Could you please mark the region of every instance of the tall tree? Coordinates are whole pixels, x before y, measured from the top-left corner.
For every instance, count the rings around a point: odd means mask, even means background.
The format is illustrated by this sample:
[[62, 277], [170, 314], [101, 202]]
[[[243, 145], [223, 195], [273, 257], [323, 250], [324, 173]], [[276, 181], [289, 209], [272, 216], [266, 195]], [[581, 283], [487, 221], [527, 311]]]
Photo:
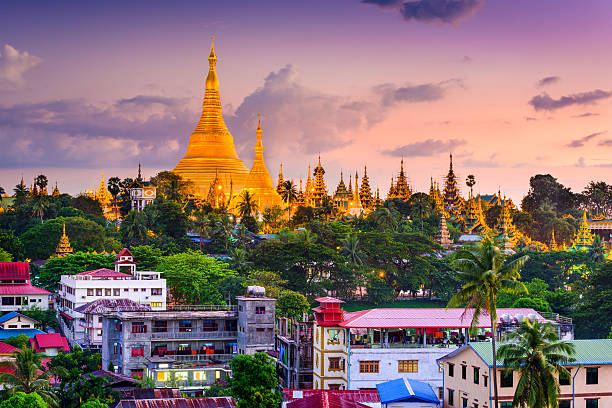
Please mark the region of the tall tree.
[[285, 180], [283, 184], [283, 189], [281, 193], [281, 197], [286, 204], [288, 205], [289, 209], [289, 218], [291, 218], [292, 205], [297, 199], [297, 189], [294, 182], [291, 180]]
[[107, 182], [107, 186], [108, 190], [113, 197], [113, 200], [116, 201], [118, 196], [121, 191], [121, 181], [119, 177], [110, 177]]
[[239, 217], [243, 218], [249, 216], [253, 216], [257, 211], [258, 207], [255, 201], [253, 194], [246, 190], [240, 194], [236, 209], [237, 209]]
[[433, 206], [429, 196], [423, 193], [419, 192], [412, 195], [409, 202], [410, 204], [410, 210], [412, 218], [419, 218], [420, 222], [421, 233], [423, 233], [423, 220], [430, 215], [433, 210]]
[[565, 341], [559, 341], [556, 330], [551, 323], [533, 322], [526, 320], [516, 331], [508, 334], [509, 342], [502, 345], [499, 350], [497, 357], [502, 360], [505, 368], [518, 372], [519, 378], [514, 395], [513, 406], [529, 408], [558, 408], [558, 397], [561, 393], [558, 378], [570, 378], [570, 373], [563, 365], [572, 361], [571, 355], [575, 352], [573, 344]]
[[600, 236], [596, 234], [594, 238], [590, 248], [588, 252], [589, 256], [594, 262], [599, 263], [605, 262], [606, 258], [606, 251], [604, 243], [602, 241]]
[[[505, 256], [489, 237], [485, 237], [472, 251], [462, 249], [456, 252], [455, 266], [459, 269], [458, 276], [463, 282], [461, 289], [449, 301], [447, 307], [464, 307], [474, 309], [473, 319], [471, 323], [471, 330], [475, 330], [478, 325], [481, 313], [485, 312], [489, 314], [491, 324], [493, 361], [496, 361], [496, 338], [498, 318], [497, 313], [497, 297], [500, 292], [506, 292], [518, 294], [528, 292], [523, 283], [519, 282], [521, 268], [529, 258], [525, 255], [507, 263]], [[497, 370], [494, 364], [493, 369], [493, 376], [495, 407], [499, 406], [498, 401]]]
[[3, 197], [5, 194], [5, 190], [4, 188], [0, 186], [0, 202], [2, 201]]
[[279, 406], [282, 400], [282, 396], [278, 390], [278, 378], [275, 366], [269, 356], [261, 351], [252, 355], [240, 355], [236, 357], [229, 363], [232, 370], [232, 376], [230, 380], [230, 393], [237, 401], [238, 408], [275, 408]]
[[199, 236], [199, 243], [200, 251], [204, 251], [204, 240], [210, 238], [210, 230], [211, 220], [206, 212], [200, 210], [192, 213], [191, 220], [193, 228], [198, 232]]
[[21, 180], [21, 182], [14, 187], [16, 188], [13, 189], [15, 200], [13, 204], [14, 206], [18, 206], [23, 204], [28, 200], [29, 196], [29, 191], [26, 186], [23, 182], [23, 180]]
[[591, 180], [582, 193], [582, 197], [584, 206], [591, 214], [598, 215], [609, 216], [612, 211], [612, 186], [602, 181], [596, 182]]
[[359, 238], [355, 235], [352, 235], [341, 241], [342, 245], [340, 253], [344, 256], [348, 258], [350, 262], [356, 265], [363, 265], [363, 254], [360, 248]]
[[157, 187], [158, 194], [169, 200], [180, 202], [185, 199], [194, 188], [193, 183], [185, 179], [178, 174], [171, 171], [162, 171], [150, 179]]
[[41, 222], [43, 222], [43, 217], [49, 207], [48, 197], [40, 194], [33, 198], [32, 215], [39, 217]]
[[41, 358], [41, 354], [30, 348], [26, 348], [22, 350], [14, 353], [15, 361], [4, 362], [12, 371], [0, 374], [0, 383], [4, 384], [10, 389], [9, 393], [23, 392], [27, 394], [34, 392], [40, 395], [47, 404], [53, 407], [58, 407], [57, 398], [52, 390], [48, 374], [42, 365]]
[[35, 183], [38, 187], [41, 194], [42, 194], [42, 192], [46, 187], [48, 183], [48, 179], [47, 178], [44, 174], [41, 174], [35, 177]]
[[527, 195], [523, 198], [521, 207], [525, 211], [532, 213], [538, 209], [544, 209], [548, 208], [554, 210], [559, 215], [566, 214], [568, 210], [575, 208], [576, 200], [576, 195], [571, 190], [560, 183], [554, 177], [549, 174], [539, 174], [530, 178], [530, 189]]

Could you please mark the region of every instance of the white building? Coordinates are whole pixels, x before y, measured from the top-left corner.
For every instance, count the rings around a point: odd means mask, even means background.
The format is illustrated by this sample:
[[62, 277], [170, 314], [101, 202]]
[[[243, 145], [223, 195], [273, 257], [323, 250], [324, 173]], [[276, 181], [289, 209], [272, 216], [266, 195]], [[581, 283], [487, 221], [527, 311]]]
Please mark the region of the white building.
[[49, 309], [51, 305], [51, 293], [44, 289], [32, 286], [30, 279], [29, 267], [29, 263], [25, 262], [0, 262], [0, 313], [15, 311], [20, 311], [24, 308], [36, 306], [43, 310]]
[[[71, 344], [79, 344], [84, 347], [90, 347], [89, 341], [92, 337], [90, 330], [102, 330], [89, 324], [83, 314], [76, 311], [76, 309], [100, 299], [114, 300], [119, 299], [128, 299], [138, 304], [150, 306], [151, 310], [166, 310], [166, 280], [161, 278], [161, 272], [145, 271], [136, 271], [136, 265], [129, 250], [123, 249], [118, 255], [118, 260], [115, 264], [115, 270], [101, 269], [84, 272], [73, 275], [62, 275], [58, 287], [58, 297], [57, 308], [60, 314], [60, 323], [68, 339]], [[120, 272], [120, 269], [128, 267], [132, 274]], [[102, 333], [96, 333], [97, 338]]]

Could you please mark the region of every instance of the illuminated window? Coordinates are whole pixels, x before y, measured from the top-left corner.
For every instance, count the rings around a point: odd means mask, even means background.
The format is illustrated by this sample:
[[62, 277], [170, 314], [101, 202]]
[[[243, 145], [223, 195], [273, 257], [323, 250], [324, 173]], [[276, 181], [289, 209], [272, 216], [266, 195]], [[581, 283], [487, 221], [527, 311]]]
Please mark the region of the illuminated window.
[[359, 363], [359, 367], [360, 373], [379, 373], [379, 361], [360, 361]]
[[265, 307], [261, 306], [257, 306], [259, 307], [256, 307], [256, 314], [265, 314]]
[[163, 303], [161, 302], [151, 302], [151, 307], [154, 308], [158, 308], [163, 306]]
[[398, 373], [417, 373], [418, 371], [418, 360], [399, 360], [398, 363]]
[[176, 379], [179, 380], [183, 380], [183, 381], [188, 379], [188, 373], [186, 372], [178, 371], [180, 372], [176, 372]]
[[194, 374], [194, 380], [200, 381], [204, 379], [205, 379], [205, 372], [201, 371], [195, 371]]
[[222, 371], [218, 370], [216, 371], [215, 372], [215, 380], [219, 380], [221, 377], [221, 372]]
[[158, 371], [157, 374], [157, 381], [167, 381], [168, 375], [169, 374], [165, 371]]
[[328, 339], [327, 343], [330, 344], [340, 344], [339, 337], [339, 330], [335, 329], [329, 329], [328, 332]]
[[112, 289], [109, 288], [105, 289], [105, 296], [111, 296], [111, 290]]

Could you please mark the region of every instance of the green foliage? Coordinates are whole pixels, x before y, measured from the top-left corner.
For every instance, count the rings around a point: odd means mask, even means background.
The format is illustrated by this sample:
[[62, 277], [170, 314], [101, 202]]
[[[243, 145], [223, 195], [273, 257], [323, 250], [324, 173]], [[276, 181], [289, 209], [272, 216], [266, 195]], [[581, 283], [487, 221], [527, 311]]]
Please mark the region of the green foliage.
[[180, 202], [194, 189], [193, 183], [183, 178], [178, 174], [171, 171], [162, 171], [150, 179], [157, 187], [157, 195], [171, 201]]
[[575, 329], [575, 334], [577, 338], [603, 338], [607, 336], [609, 328], [612, 326], [612, 262], [608, 262], [604, 264], [589, 277], [588, 282], [581, 299], [578, 305], [574, 317], [574, 321], [580, 323]]
[[108, 406], [107, 404], [102, 402], [98, 399], [97, 398], [89, 401], [88, 401], [81, 405], [81, 408], [108, 408]]
[[557, 182], [557, 179], [549, 174], [544, 175], [539, 174], [530, 178], [530, 189], [528, 193], [523, 199], [521, 205], [524, 211], [531, 213], [539, 209], [550, 210], [554, 211], [559, 215], [565, 214], [570, 210], [574, 208], [577, 200], [575, 194], [568, 188]]
[[64, 383], [70, 383], [78, 381], [82, 375], [101, 369], [101, 354], [92, 352], [88, 350], [83, 350], [79, 347], [75, 346], [74, 351], [70, 353], [61, 352], [56, 356], [52, 358], [48, 364], [48, 368], [54, 371], [57, 379]]
[[375, 305], [378, 305], [382, 303], [392, 301], [395, 297], [395, 292], [393, 287], [389, 286], [386, 280], [375, 275], [371, 275], [367, 282], [367, 301]]
[[255, 218], [253, 216], [249, 215], [245, 215], [241, 220], [242, 225], [244, 225], [248, 231], [253, 232], [251, 233], [257, 234], [259, 231], [259, 225]]
[[249, 272], [249, 279], [256, 285], [264, 287], [266, 290], [266, 295], [273, 298], [279, 298], [280, 294], [286, 291], [287, 281], [282, 279], [279, 273], [272, 271], [255, 270]]
[[229, 383], [231, 395], [237, 400], [237, 406], [240, 408], [277, 408], [283, 399], [278, 389], [278, 381], [276, 369], [270, 357], [261, 351], [252, 355], [240, 355], [236, 357], [229, 363], [232, 370], [232, 376]]
[[105, 404], [109, 404], [120, 398], [121, 394], [111, 389], [108, 378], [102, 377], [96, 377], [89, 375], [83, 375], [74, 382], [62, 382], [57, 392], [59, 399], [61, 408], [82, 408], [82, 401], [97, 401], [93, 407], [98, 407], [100, 403]]
[[134, 258], [138, 265], [138, 269], [144, 271], [148, 270], [155, 271], [162, 255], [162, 250], [149, 245], [134, 246], [130, 250]]
[[551, 308], [547, 301], [540, 298], [533, 298], [521, 297], [514, 302], [511, 307], [514, 308], [531, 308], [539, 312], [550, 312]]
[[76, 251], [111, 251], [120, 249], [120, 244], [114, 240], [106, 236], [105, 229], [95, 222], [78, 217], [73, 217], [63, 218], [62, 217], [49, 220], [30, 229], [23, 234], [21, 238], [25, 249], [25, 257], [32, 259], [46, 259], [53, 255], [62, 233], [62, 226], [65, 222], [66, 228], [66, 232], [70, 240], [72, 248]]
[[279, 297], [276, 303], [276, 313], [278, 316], [294, 318], [294, 319], [301, 320], [304, 313], [310, 312], [310, 305], [305, 296], [300, 293], [292, 291], [284, 291]]
[[23, 392], [27, 394], [36, 392], [48, 405], [54, 408], [58, 407], [57, 396], [51, 389], [51, 384], [49, 380], [49, 373], [46, 371], [41, 362], [42, 354], [37, 352], [30, 348], [26, 347], [19, 351], [13, 354], [16, 360], [4, 363], [9, 368], [9, 372], [0, 373], [0, 383], [9, 389], [9, 393]]
[[114, 269], [113, 263], [117, 258], [113, 255], [95, 254], [78, 252], [70, 256], [55, 258], [51, 258], [40, 271], [40, 276], [36, 277], [36, 284], [41, 286], [49, 290], [55, 290], [60, 279], [61, 275], [70, 275], [91, 270], [105, 268]]
[[6, 251], [2, 248], [0, 248], [0, 262], [11, 262], [13, 259], [12, 255]]
[[239, 296], [243, 296], [246, 292], [248, 286], [251, 282], [249, 279], [243, 276], [228, 276], [219, 283], [219, 290], [225, 300], [230, 304], [237, 304], [236, 297]]
[[0, 231], [0, 253], [2, 250], [7, 253], [11, 256], [12, 260], [18, 261], [23, 259], [23, 245], [20, 239], [12, 232], [14, 231], [4, 232]]
[[33, 305], [31, 306], [22, 308], [21, 312], [22, 314], [40, 322], [43, 331], [47, 331], [49, 327], [59, 331], [59, 324], [55, 310], [51, 309], [43, 310], [37, 305]]
[[2, 341], [5, 343], [22, 350], [28, 347], [30, 338], [26, 335], [24, 334], [20, 334], [16, 336], [12, 336]]
[[100, 202], [94, 199], [84, 195], [80, 195], [71, 199], [71, 206], [87, 214], [99, 217], [103, 216], [102, 208]]
[[0, 408], [47, 408], [48, 404], [42, 399], [42, 397], [35, 392], [29, 393], [27, 394], [23, 392], [16, 392], [15, 394], [0, 403]]
[[229, 269], [228, 264], [220, 262], [215, 259], [196, 252], [189, 251], [184, 253], [163, 257], [161, 258], [157, 269], [162, 272], [164, 277], [167, 281], [168, 288], [177, 301], [189, 304], [218, 304], [223, 303], [223, 295], [220, 291], [219, 285], [225, 279], [229, 277], [238, 276], [236, 272]]

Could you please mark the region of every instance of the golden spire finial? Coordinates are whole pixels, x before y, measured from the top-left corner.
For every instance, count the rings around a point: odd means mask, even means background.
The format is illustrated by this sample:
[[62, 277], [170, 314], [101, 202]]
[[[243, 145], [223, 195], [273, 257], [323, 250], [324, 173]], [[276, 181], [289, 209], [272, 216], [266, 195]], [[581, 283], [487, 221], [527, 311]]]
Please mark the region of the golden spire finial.
[[261, 130], [261, 115], [262, 114], [258, 113], [258, 126], [257, 130]]
[[454, 169], [453, 168], [452, 153], [450, 153], [450, 170]]
[[208, 58], [211, 68], [214, 68], [214, 66], [216, 62], [217, 59], [214, 48], [214, 36], [211, 36], [211, 50]]
[[402, 156], [401, 163], [401, 171], [402, 173], [404, 169], [403, 166], [403, 158]]
[[66, 235], [65, 228], [65, 223], [63, 223], [63, 231], [62, 235], [65, 236]]

